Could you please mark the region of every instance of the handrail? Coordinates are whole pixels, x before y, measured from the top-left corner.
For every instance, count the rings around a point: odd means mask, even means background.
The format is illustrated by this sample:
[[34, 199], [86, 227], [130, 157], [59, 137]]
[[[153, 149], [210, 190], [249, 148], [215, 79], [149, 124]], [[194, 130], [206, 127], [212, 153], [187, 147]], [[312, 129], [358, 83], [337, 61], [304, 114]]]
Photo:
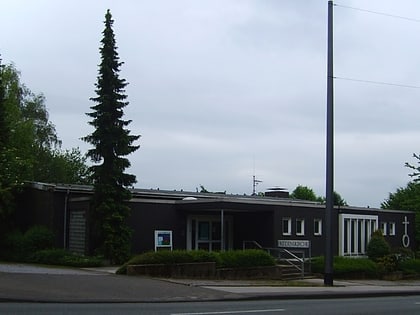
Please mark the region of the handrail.
[[259, 248], [262, 249], [264, 248], [257, 242], [253, 240], [249, 240], [251, 241], [243, 241], [243, 250], [247, 249], [246, 248], [246, 244], [249, 243], [253, 244]]
[[[302, 257], [300, 257], [295, 253], [287, 249], [283, 248], [272, 248], [264, 247], [256, 241], [252, 240], [244, 240], [243, 243], [243, 250], [248, 249], [247, 244], [252, 244], [253, 246], [266, 251], [277, 259], [285, 262], [293, 267], [301, 273], [301, 277], [304, 278], [305, 276], [305, 254], [302, 250]], [[286, 254], [287, 258], [281, 258], [281, 253]]]
[[297, 256], [288, 250], [286, 249], [282, 249], [282, 250], [294, 258], [301, 262], [304, 262], [304, 259]]

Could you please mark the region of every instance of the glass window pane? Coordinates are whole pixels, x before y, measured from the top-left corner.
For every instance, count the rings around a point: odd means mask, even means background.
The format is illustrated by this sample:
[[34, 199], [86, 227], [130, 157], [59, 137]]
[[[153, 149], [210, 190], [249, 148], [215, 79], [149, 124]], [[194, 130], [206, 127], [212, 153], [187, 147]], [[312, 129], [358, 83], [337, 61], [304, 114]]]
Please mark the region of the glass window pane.
[[198, 239], [201, 240], [209, 240], [210, 232], [210, 226], [209, 222], [198, 222]]
[[221, 240], [221, 223], [219, 222], [212, 222], [212, 240]]

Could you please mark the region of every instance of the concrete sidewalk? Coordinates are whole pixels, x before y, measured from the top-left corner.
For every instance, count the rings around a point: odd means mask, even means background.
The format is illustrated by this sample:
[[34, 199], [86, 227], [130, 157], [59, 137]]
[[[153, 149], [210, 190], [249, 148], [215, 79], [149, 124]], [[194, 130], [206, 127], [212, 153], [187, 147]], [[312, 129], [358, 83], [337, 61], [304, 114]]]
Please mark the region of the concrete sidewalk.
[[21, 264], [0, 264], [0, 301], [51, 302], [119, 302], [167, 302], [265, 299], [310, 299], [385, 296], [420, 295], [420, 281], [382, 281], [376, 280], [334, 281], [334, 287], [324, 287], [322, 279], [310, 279], [294, 281], [292, 286], [279, 281], [237, 281], [215, 280], [161, 279], [153, 279], [145, 277], [123, 276], [113, 274], [116, 268], [90, 268], [86, 269], [45, 267]]

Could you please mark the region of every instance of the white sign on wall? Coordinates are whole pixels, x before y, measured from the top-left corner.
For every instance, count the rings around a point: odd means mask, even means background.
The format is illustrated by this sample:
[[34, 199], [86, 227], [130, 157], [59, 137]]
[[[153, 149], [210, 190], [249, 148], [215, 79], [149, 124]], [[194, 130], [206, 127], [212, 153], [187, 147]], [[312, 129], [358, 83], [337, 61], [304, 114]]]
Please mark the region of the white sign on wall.
[[172, 231], [164, 230], [155, 230], [155, 251], [156, 251], [160, 248], [166, 248], [172, 250]]
[[278, 247], [285, 248], [309, 248], [310, 246], [310, 241], [308, 240], [278, 240]]

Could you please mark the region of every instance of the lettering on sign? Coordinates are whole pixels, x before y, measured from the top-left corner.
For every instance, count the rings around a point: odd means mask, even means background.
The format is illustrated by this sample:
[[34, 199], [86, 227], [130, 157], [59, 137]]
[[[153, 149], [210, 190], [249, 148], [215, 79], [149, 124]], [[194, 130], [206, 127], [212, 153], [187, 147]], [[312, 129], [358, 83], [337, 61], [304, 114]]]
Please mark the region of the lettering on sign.
[[278, 240], [278, 247], [289, 248], [309, 248], [310, 246], [310, 241], [308, 240]]

